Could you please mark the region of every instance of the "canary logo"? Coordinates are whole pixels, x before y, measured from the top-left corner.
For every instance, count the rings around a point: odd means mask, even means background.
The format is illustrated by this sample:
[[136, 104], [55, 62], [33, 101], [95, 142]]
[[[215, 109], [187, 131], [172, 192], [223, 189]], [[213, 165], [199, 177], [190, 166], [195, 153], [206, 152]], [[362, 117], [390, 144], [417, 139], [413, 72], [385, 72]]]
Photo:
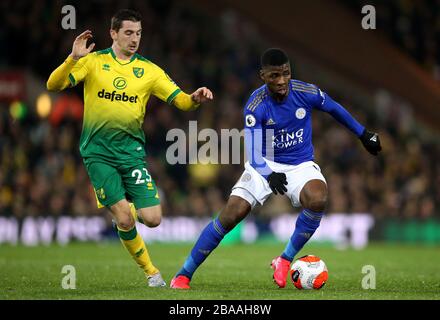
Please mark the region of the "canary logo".
[[123, 94], [116, 93], [116, 91], [109, 92], [104, 89], [103, 89], [97, 93], [98, 97], [112, 101], [121, 101], [128, 102], [137, 103], [138, 96], [129, 96], [124, 92], [121, 93]]
[[134, 254], [136, 255], [135, 256], [138, 258], [146, 251], [142, 248]]
[[144, 72], [144, 68], [134, 67], [133, 66], [133, 71], [134, 75], [138, 78], [141, 78], [143, 76]]
[[101, 189], [95, 190], [95, 192], [98, 198], [104, 200], [106, 197], [105, 193], [103, 188], [99, 188]]

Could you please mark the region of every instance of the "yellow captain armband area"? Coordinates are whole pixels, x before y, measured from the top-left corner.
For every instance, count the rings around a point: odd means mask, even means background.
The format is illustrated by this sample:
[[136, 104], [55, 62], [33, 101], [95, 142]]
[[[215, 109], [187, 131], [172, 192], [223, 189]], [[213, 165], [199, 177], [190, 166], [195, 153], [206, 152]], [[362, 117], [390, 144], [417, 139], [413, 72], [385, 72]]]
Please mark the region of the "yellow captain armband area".
[[69, 77], [70, 72], [77, 62], [77, 60], [75, 60], [69, 55], [66, 60], [56, 69], [52, 72], [46, 84], [47, 89], [50, 91], [59, 91], [64, 89], [68, 87], [71, 83]]
[[172, 102], [178, 109], [185, 111], [190, 111], [194, 110], [198, 108], [200, 104], [197, 104], [191, 97], [191, 96], [183, 92], [179, 92], [176, 96]]

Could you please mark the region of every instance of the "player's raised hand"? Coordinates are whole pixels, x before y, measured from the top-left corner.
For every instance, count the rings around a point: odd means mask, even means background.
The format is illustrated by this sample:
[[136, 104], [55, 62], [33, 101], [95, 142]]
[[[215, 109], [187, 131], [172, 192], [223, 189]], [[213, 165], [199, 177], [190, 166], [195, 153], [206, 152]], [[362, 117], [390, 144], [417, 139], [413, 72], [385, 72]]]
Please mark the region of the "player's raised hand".
[[378, 155], [378, 154], [382, 149], [379, 137], [377, 133], [374, 133], [369, 131], [365, 129], [361, 136], [359, 138], [364, 146], [367, 150], [369, 152], [374, 155]]
[[73, 43], [71, 55], [74, 60], [77, 60], [85, 56], [90, 53], [93, 49], [95, 45], [95, 43], [91, 43], [87, 48], [87, 40], [93, 38], [92, 32], [90, 30], [86, 30], [78, 36], [76, 38], [74, 42]]
[[194, 91], [191, 95], [192, 100], [196, 102], [198, 104], [213, 100], [213, 95], [211, 91], [208, 88], [204, 87], [200, 87], [202, 88], [198, 88], [195, 92]]

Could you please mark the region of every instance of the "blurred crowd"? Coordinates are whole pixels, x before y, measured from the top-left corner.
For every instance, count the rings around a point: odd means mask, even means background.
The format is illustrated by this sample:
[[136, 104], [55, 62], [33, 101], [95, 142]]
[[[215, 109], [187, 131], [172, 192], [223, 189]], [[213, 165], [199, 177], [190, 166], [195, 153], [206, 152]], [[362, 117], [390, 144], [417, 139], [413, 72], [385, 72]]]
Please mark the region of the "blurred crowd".
[[377, 28], [386, 34], [393, 42], [397, 46], [413, 58], [424, 68], [438, 81], [440, 81], [440, 0], [425, 0], [421, 1], [405, 0], [372, 1], [362, 0], [354, 1], [350, 0], [343, 1], [359, 13], [363, 5], [374, 5], [376, 9], [377, 21]]
[[[193, 8], [189, 9], [177, 1], [140, 1], [132, 6], [130, 1], [107, 1], [104, 7], [100, 1], [77, 2], [78, 30], [61, 30], [60, 25], [60, 3], [47, 1], [33, 1], [30, 8], [16, 1], [5, 1], [0, 4], [2, 19], [7, 22], [8, 31], [0, 34], [0, 43], [14, 42], [10, 49], [2, 52], [2, 65], [6, 60], [9, 67], [25, 67], [30, 69], [44, 81], [70, 52], [73, 39], [80, 31], [89, 28], [93, 31], [96, 48], [103, 49], [112, 45], [108, 33], [110, 17], [116, 8], [133, 7], [140, 11], [143, 17], [143, 32], [140, 53], [163, 68], [185, 92], [191, 92], [199, 86], [207, 86], [214, 91], [215, 101], [205, 105], [195, 112], [182, 112], [155, 98], [150, 99], [144, 124], [148, 167], [159, 188], [165, 216], [212, 216], [224, 206], [232, 187], [243, 171], [243, 164], [225, 165], [169, 165], [166, 160], [167, 146], [173, 143], [165, 140], [169, 129], [180, 128], [188, 132], [188, 121], [197, 120], [198, 129], [213, 128], [218, 132], [222, 129], [243, 128], [242, 109], [250, 93], [262, 84], [258, 77], [260, 53], [271, 43], [261, 37], [253, 24], [235, 13], [227, 11], [215, 16], [205, 16]], [[379, 132], [384, 149], [380, 157], [373, 157], [363, 148], [359, 140], [330, 116], [316, 111], [314, 115], [313, 132], [316, 162], [320, 165], [329, 185], [329, 213], [371, 212], [378, 217], [439, 217], [440, 181], [440, 149], [437, 136], [432, 136], [412, 120], [411, 108], [402, 101], [385, 91], [379, 91], [372, 99], [375, 108], [365, 109], [342, 87], [328, 92], [368, 128]], [[28, 115], [19, 119], [11, 117], [8, 104], [0, 102], [0, 214], [21, 217], [31, 215], [100, 215], [104, 211], [97, 209], [95, 197], [79, 153], [79, 140], [82, 124], [78, 117], [68, 114], [55, 122], [52, 118], [40, 119], [30, 104]], [[295, 211], [285, 197], [272, 196], [264, 207], [256, 209], [259, 216], [264, 217]], [[63, 93], [51, 95], [56, 103], [57, 99], [82, 99], [82, 85]], [[295, 78], [301, 79], [306, 75], [294, 74]]]

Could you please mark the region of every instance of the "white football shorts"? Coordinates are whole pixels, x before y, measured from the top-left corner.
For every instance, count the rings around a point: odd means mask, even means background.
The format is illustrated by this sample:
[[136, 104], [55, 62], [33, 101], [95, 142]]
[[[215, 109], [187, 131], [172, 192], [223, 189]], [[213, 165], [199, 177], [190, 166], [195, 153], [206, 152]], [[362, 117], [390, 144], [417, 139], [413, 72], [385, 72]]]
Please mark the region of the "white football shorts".
[[[327, 183], [321, 172], [320, 168], [315, 162], [311, 161], [304, 162], [298, 165], [292, 165], [276, 163], [272, 161], [265, 159], [269, 167], [275, 172], [281, 172], [285, 173], [288, 184], [286, 185], [287, 191], [284, 195], [288, 196], [291, 202], [294, 207], [300, 207], [300, 193], [305, 184], [311, 180], [317, 179]], [[263, 205], [272, 192], [267, 180], [262, 176], [247, 162], [245, 164], [245, 169], [238, 181], [232, 188], [231, 195], [239, 196], [251, 204], [253, 209], [257, 204]]]

